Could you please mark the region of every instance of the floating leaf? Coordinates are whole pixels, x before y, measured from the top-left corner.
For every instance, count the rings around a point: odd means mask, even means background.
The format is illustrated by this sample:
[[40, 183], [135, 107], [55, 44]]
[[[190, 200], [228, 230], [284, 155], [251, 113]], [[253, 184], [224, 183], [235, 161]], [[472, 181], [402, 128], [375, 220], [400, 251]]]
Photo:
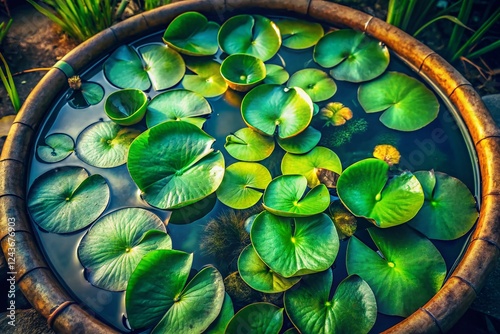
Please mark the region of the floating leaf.
[[314, 46], [320, 39], [325, 34], [321, 24], [307, 21], [289, 18], [289, 19], [278, 20], [276, 23], [279, 28], [282, 39], [282, 44], [286, 47], [293, 49], [305, 49]]
[[222, 61], [220, 68], [220, 72], [230, 88], [237, 91], [246, 92], [266, 78], [266, 68], [262, 60], [254, 56], [245, 54], [232, 54]]
[[142, 91], [138, 89], [122, 89], [124, 90], [119, 90], [112, 93], [108, 96], [105, 102], [104, 109], [107, 116], [114, 122], [121, 125], [127, 126], [135, 124], [141, 121], [145, 114], [148, 100], [147, 95]]
[[209, 115], [212, 111], [210, 105], [204, 97], [197, 93], [183, 89], [177, 89], [164, 92], [154, 97], [147, 106], [146, 121], [147, 126], [150, 127], [154, 126], [165, 121], [185, 121], [196, 125], [201, 128], [206, 119], [198, 116]]
[[171, 214], [168, 223], [171, 224], [188, 224], [193, 222], [204, 217], [211, 212], [217, 202], [217, 197], [215, 193], [213, 193], [208, 196], [197, 202], [183, 207], [178, 209], [171, 210]]
[[378, 41], [369, 37], [364, 33], [349, 29], [342, 29], [325, 34], [314, 48], [313, 59], [320, 65], [326, 68], [334, 67], [330, 72], [333, 78], [352, 82], [359, 82], [371, 80], [382, 74], [386, 69], [389, 63], [390, 55], [387, 47]]
[[267, 61], [275, 55], [279, 49], [281, 44], [281, 38], [279, 30], [275, 23], [265, 17], [258, 15], [238, 15], [229, 19], [222, 25], [218, 35], [218, 42], [220, 47], [225, 53], [230, 54], [240, 53], [252, 55], [259, 58], [263, 61]]
[[297, 135], [306, 129], [312, 119], [313, 105], [309, 96], [300, 88], [288, 88], [278, 85], [264, 84], [254, 88], [244, 97], [241, 107], [241, 111], [244, 122], [250, 127], [270, 136], [273, 136], [276, 131], [279, 137], [283, 139]]
[[227, 325], [234, 315], [234, 310], [233, 303], [229, 295], [226, 292], [223, 303], [222, 308], [219, 315], [215, 320], [203, 333], [206, 334], [223, 334]]
[[399, 152], [395, 147], [391, 145], [387, 145], [383, 144], [384, 145], [377, 145], [374, 149], [373, 156], [376, 158], [386, 162], [390, 166], [397, 164], [398, 164], [401, 156]]
[[305, 176], [299, 175], [283, 175], [273, 179], [263, 194], [263, 206], [270, 212], [276, 215], [287, 217], [304, 217], [314, 215], [322, 212], [327, 209], [330, 202], [330, 197], [327, 187], [321, 184], [313, 188], [304, 196], [307, 186], [307, 180]]
[[437, 117], [439, 109], [439, 103], [434, 94], [419, 81], [402, 73], [392, 72], [388, 72], [376, 80], [360, 85], [358, 92], [358, 99], [365, 112], [370, 113], [384, 111], [379, 120], [386, 126], [392, 129], [403, 131], [412, 131], [417, 130], [429, 124]]
[[217, 191], [217, 196], [220, 201], [231, 208], [240, 209], [246, 209], [256, 204], [260, 199], [264, 190], [272, 180], [272, 177], [267, 168], [257, 163], [245, 162], [238, 162], [227, 167], [221, 184]]
[[333, 279], [332, 269], [304, 277], [297, 289], [287, 291], [284, 298], [286, 311], [294, 325], [303, 333], [327, 334], [334, 333], [368, 333], [375, 323], [377, 316], [377, 305], [374, 294], [369, 285], [357, 275], [350, 275], [342, 281], [331, 298]]
[[217, 36], [220, 27], [217, 23], [210, 21], [203, 15], [197, 12], [185, 12], [174, 19], [168, 26], [163, 36], [163, 41], [177, 51], [183, 54], [197, 56], [202, 56], [213, 55], [218, 51]]
[[243, 128], [226, 137], [225, 148], [231, 156], [239, 160], [248, 161], [258, 161], [263, 160], [271, 155], [274, 149], [275, 145], [273, 138], [268, 136], [264, 136], [255, 131], [250, 128]]
[[419, 171], [414, 173], [422, 185], [425, 195], [425, 200], [422, 208], [417, 214], [409, 223], [409, 225], [421, 232], [429, 238], [443, 240], [451, 240], [456, 239], [464, 235], [472, 228], [478, 217], [476, 202], [466, 185], [459, 180], [444, 173], [431, 171]]
[[281, 66], [273, 64], [265, 64], [266, 72], [266, 76], [263, 82], [263, 83], [270, 84], [276, 84], [281, 85], [288, 81], [289, 77], [289, 75], [287, 71]]
[[311, 68], [307, 68], [298, 71], [291, 76], [287, 86], [290, 87], [300, 87], [311, 97], [312, 102], [318, 102], [326, 100], [332, 97], [337, 92], [337, 86], [333, 79], [326, 73], [318, 69]]
[[283, 309], [269, 303], [255, 303], [247, 306], [238, 311], [228, 324], [225, 333], [241, 333], [264, 334], [278, 334], [283, 324]]
[[98, 122], [93, 124], [88, 127], [79, 135], [76, 147], [76, 151], [79, 158], [86, 163], [92, 166], [102, 168], [111, 168], [126, 164], [129, 147], [132, 142], [142, 131], [129, 127], [123, 127], [110, 121], [105, 122]]
[[301, 277], [285, 278], [274, 272], [263, 262], [255, 251], [252, 245], [248, 245], [242, 252], [238, 260], [238, 270], [242, 279], [253, 289], [266, 293], [279, 293], [287, 290], [297, 283]]
[[98, 220], [85, 235], [78, 246], [78, 257], [88, 273], [87, 278], [93, 285], [107, 290], [118, 291], [125, 290], [131, 274], [144, 255], [155, 249], [171, 249], [172, 243], [170, 238], [166, 233], [165, 225], [155, 214], [140, 208], [125, 208], [111, 213]]
[[321, 132], [309, 126], [302, 132], [294, 137], [290, 137], [286, 139], [277, 138], [277, 142], [282, 149], [290, 153], [297, 154], [303, 154], [313, 149], [319, 142], [321, 138]]
[[216, 140], [194, 125], [186, 122], [178, 121], [161, 123], [147, 130], [137, 137], [130, 146], [127, 165], [132, 178], [142, 192], [143, 198], [151, 205], [163, 209], [174, 209], [183, 207], [196, 202], [206, 197], [215, 191], [222, 181], [224, 173], [224, 159], [221, 152], [214, 152], [210, 145]]
[[321, 214], [304, 218], [288, 218], [276, 216], [268, 212], [264, 211], [256, 217], [251, 230], [251, 240], [256, 252], [265, 264], [278, 274], [286, 278], [324, 271], [332, 265], [337, 255], [339, 248], [339, 240], [334, 224], [326, 214]]
[[424, 194], [421, 186], [417, 178], [411, 172], [404, 172], [389, 179], [389, 165], [385, 162], [379, 159], [369, 158], [360, 161], [348, 167], [341, 175], [337, 183], [337, 193], [342, 202], [354, 215], [367, 218], [377, 226], [383, 228], [395, 226], [406, 222], [414, 217], [423, 205], [424, 199]]
[[61, 161], [68, 157], [74, 150], [74, 143], [72, 138], [66, 134], [60, 133], [55, 133], [45, 137], [44, 144], [37, 147], [37, 153], [40, 159], [48, 163], [53, 163]]
[[347, 270], [349, 274], [356, 274], [362, 277], [373, 290], [376, 298], [379, 312], [390, 315], [408, 316], [422, 306], [435, 295], [442, 285], [446, 275], [446, 264], [440, 253], [428, 239], [405, 225], [387, 229], [369, 228], [369, 233], [379, 251], [378, 253], [367, 246], [354, 236], [350, 238], [347, 250]]
[[130, 278], [125, 297], [127, 314], [130, 325], [135, 329], [139, 329], [156, 325], [151, 333], [155, 334], [164, 333], [200, 333], [207, 329], [220, 313], [225, 296], [223, 280], [220, 274], [214, 267], [208, 266], [199, 271], [190, 282], [186, 284], [190, 272], [193, 255], [178, 251], [170, 250], [156, 250], [148, 253], [139, 263]]
[[195, 74], [186, 74], [182, 82], [183, 87], [187, 89], [198, 93], [207, 98], [222, 95], [227, 89], [227, 84], [220, 72], [220, 63], [210, 59], [190, 58], [186, 60], [186, 67]]
[[344, 106], [341, 102], [329, 102], [325, 107], [321, 109], [321, 113], [320, 118], [327, 121], [324, 126], [328, 126], [332, 125], [335, 126], [339, 126], [344, 124], [353, 117], [353, 113], [349, 108]]
[[103, 88], [100, 84], [92, 82], [82, 82], [80, 88], [80, 89], [75, 90], [70, 94], [68, 103], [71, 107], [76, 108], [86, 108], [91, 105], [95, 105], [102, 101], [104, 97], [105, 93]]
[[340, 159], [336, 153], [327, 148], [318, 146], [314, 148], [309, 152], [302, 155], [298, 155], [287, 153], [284, 155], [281, 165], [282, 174], [299, 174], [305, 176], [307, 180], [307, 185], [311, 188], [315, 187], [321, 183], [318, 176], [318, 170], [321, 169], [329, 170], [340, 175], [342, 172], [342, 165]]
[[32, 218], [40, 227], [47, 231], [55, 233], [70, 233], [81, 229], [89, 225], [98, 218], [106, 208], [110, 198], [110, 191], [107, 182], [102, 176], [97, 174], [90, 176], [84, 168], [69, 166], [50, 170], [36, 179], [30, 189], [28, 195], [27, 205]]
[[8, 115], [0, 118], [0, 137], [6, 137], [8, 134], [13, 123], [15, 119], [16, 115]]

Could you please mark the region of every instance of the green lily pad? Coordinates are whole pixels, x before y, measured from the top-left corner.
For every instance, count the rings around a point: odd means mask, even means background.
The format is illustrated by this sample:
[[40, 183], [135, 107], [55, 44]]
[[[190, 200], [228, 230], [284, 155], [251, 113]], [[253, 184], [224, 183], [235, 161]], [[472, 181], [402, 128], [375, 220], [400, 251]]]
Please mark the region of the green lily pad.
[[187, 68], [195, 74], [186, 74], [182, 82], [183, 87], [187, 89], [198, 93], [207, 98], [222, 95], [227, 89], [227, 84], [220, 72], [220, 63], [210, 59], [190, 58], [185, 60]]
[[429, 171], [421, 171], [413, 173], [420, 182], [423, 188], [425, 196], [425, 200], [422, 208], [412, 220], [408, 224], [422, 233], [431, 239], [448, 240], [456, 239], [464, 235], [472, 228], [478, 217], [475, 199], [465, 184], [459, 180], [444, 173]]
[[219, 315], [215, 320], [203, 333], [206, 334], [223, 334], [227, 325], [234, 315], [234, 309], [233, 302], [227, 292], [225, 295], [223, 303], [222, 308]]
[[111, 213], [98, 220], [85, 235], [78, 246], [78, 256], [81, 263], [87, 270], [87, 280], [95, 286], [105, 289], [115, 291], [125, 290], [131, 274], [144, 255], [155, 249], [171, 249], [172, 245], [171, 239], [166, 233], [165, 226], [159, 217], [145, 209], [137, 208], [125, 208]]
[[265, 64], [266, 70], [266, 76], [263, 82], [263, 83], [268, 84], [276, 84], [281, 85], [287, 82], [289, 78], [289, 73], [281, 66], [273, 64]]
[[288, 19], [278, 20], [276, 23], [279, 28], [282, 39], [282, 44], [286, 47], [293, 49], [305, 49], [313, 46], [323, 37], [324, 33], [323, 27], [318, 23], [295, 19]]
[[300, 174], [307, 178], [307, 184], [310, 188], [314, 188], [321, 183], [318, 177], [318, 169], [326, 169], [340, 175], [342, 172], [342, 165], [340, 159], [336, 153], [327, 148], [318, 146], [314, 148], [308, 153], [301, 155], [286, 153], [282, 159], [281, 168], [283, 174]]
[[264, 211], [256, 217], [253, 223], [250, 236], [255, 250], [264, 263], [276, 273], [286, 278], [324, 271], [333, 264], [339, 249], [339, 239], [334, 224], [326, 214], [321, 214], [304, 218], [288, 218], [276, 216], [268, 212]]
[[163, 209], [177, 209], [194, 203], [208, 196], [218, 188], [224, 176], [224, 159], [221, 151], [214, 152], [211, 146], [215, 139], [210, 136], [196, 126], [186, 122], [165, 122], [148, 129], [136, 138], [130, 147], [127, 166], [133, 180], [142, 192], [142, 196], [150, 205]]
[[126, 307], [129, 322], [132, 328], [139, 329], [156, 325], [151, 333], [155, 334], [164, 333], [200, 333], [207, 329], [211, 323], [215, 321], [221, 310], [225, 296], [223, 280], [220, 274], [214, 267], [208, 266], [199, 271], [188, 284], [187, 282], [191, 267], [193, 255], [173, 250], [154, 250], [145, 255], [133, 272], [129, 280], [125, 297]]
[[326, 100], [332, 97], [337, 92], [337, 86], [333, 79], [326, 73], [318, 69], [311, 68], [307, 68], [298, 71], [293, 74], [288, 82], [288, 87], [300, 87], [311, 97], [312, 102], [318, 102]]
[[254, 56], [245, 54], [231, 54], [221, 63], [220, 70], [221, 74], [230, 88], [237, 91], [246, 92], [266, 78], [266, 68], [262, 60]]
[[379, 312], [390, 315], [407, 316], [414, 312], [436, 294], [443, 284], [446, 274], [446, 264], [440, 253], [428, 239], [405, 225], [401, 225], [390, 229], [384, 229], [372, 228], [368, 229], [370, 235], [379, 251], [374, 251], [354, 236], [350, 238], [347, 250], [347, 270], [349, 274], [356, 274], [362, 277], [372, 289], [376, 298]]
[[244, 97], [241, 107], [241, 111], [244, 122], [250, 127], [267, 135], [273, 136], [277, 130], [278, 136], [283, 139], [295, 136], [305, 130], [312, 120], [313, 104], [310, 98], [305, 91], [298, 87], [288, 88], [278, 85], [264, 84], [254, 88]]
[[314, 48], [313, 57], [314, 61], [326, 68], [335, 67], [329, 72], [334, 79], [353, 82], [358, 82], [367, 81], [375, 78], [382, 74], [386, 69], [389, 63], [390, 57], [389, 51], [385, 45], [361, 32], [349, 29], [343, 29], [328, 33], [321, 38]]
[[179, 209], [175, 209], [171, 210], [171, 214], [168, 223], [171, 224], [189, 224], [195, 221], [204, 217], [211, 212], [217, 202], [217, 197], [215, 193], [213, 193], [208, 196], [197, 202], [183, 207]]
[[206, 119], [198, 116], [209, 115], [212, 111], [210, 105], [206, 99], [200, 94], [184, 89], [177, 89], [164, 92], [154, 97], [147, 106], [146, 121], [147, 126], [150, 127], [154, 126], [165, 121], [185, 121], [196, 125], [201, 128]]
[[98, 122], [91, 125], [84, 130], [79, 136], [77, 141], [76, 150], [78, 157], [86, 163], [92, 166], [102, 168], [111, 168], [126, 164], [129, 147], [132, 142], [142, 131], [129, 127], [123, 127], [110, 121], [105, 122]]
[[230, 155], [238, 160], [249, 161], [258, 161], [263, 160], [271, 155], [274, 149], [275, 145], [273, 138], [268, 136], [264, 136], [250, 128], [243, 128], [226, 137], [226, 142], [224, 146]]
[[216, 193], [219, 200], [226, 205], [235, 209], [246, 209], [256, 204], [262, 196], [263, 192], [271, 181], [272, 177], [267, 168], [257, 163], [247, 162], [238, 162], [227, 167], [221, 184]]
[[384, 111], [379, 120], [386, 126], [392, 129], [403, 131], [412, 131], [417, 130], [429, 124], [437, 117], [439, 110], [439, 103], [433, 92], [426, 88], [424, 84], [417, 80], [402, 73], [392, 72], [388, 72], [376, 80], [360, 85], [358, 92], [358, 99], [365, 112], [372, 113]]
[[148, 101], [147, 95], [142, 91], [138, 89], [122, 89], [124, 90], [119, 90], [112, 93], [108, 96], [105, 102], [104, 109], [107, 116], [115, 123], [125, 126], [133, 125], [141, 121], [145, 114]]
[[32, 218], [40, 227], [49, 232], [58, 233], [70, 233], [84, 228], [96, 220], [107, 207], [110, 197], [110, 192], [109, 187], [105, 179], [101, 175], [95, 174], [90, 176], [84, 168], [69, 166], [50, 170], [39, 177], [35, 180], [28, 193], [27, 206]]
[[238, 260], [238, 270], [242, 279], [253, 289], [259, 291], [266, 293], [277, 293], [285, 291], [289, 289], [299, 281], [300, 277], [285, 278], [272, 271], [260, 258], [254, 249], [252, 245], [248, 245], [241, 253]]
[[213, 55], [218, 51], [217, 36], [220, 26], [216, 22], [208, 21], [205, 16], [197, 12], [185, 12], [174, 19], [168, 26], [163, 36], [163, 41], [168, 45], [177, 51], [183, 54], [195, 56], [202, 56]]
[[134, 49], [128, 45], [124, 45], [115, 50], [105, 62], [103, 66], [104, 73], [107, 79], [114, 85], [120, 88], [135, 88], [141, 90], [148, 90], [153, 85], [154, 90], [162, 90], [173, 86], [181, 80], [185, 72], [185, 65], [181, 56], [174, 50], [164, 45], [158, 44], [149, 44], [138, 49], [141, 58]]
[[280, 139], [278, 136], [277, 141], [280, 147], [287, 152], [295, 154], [303, 154], [308, 152], [314, 148], [319, 142], [321, 138], [321, 132], [310, 126], [302, 132], [296, 136], [285, 139]]
[[281, 38], [279, 30], [275, 23], [265, 17], [258, 15], [237, 15], [227, 20], [220, 28], [218, 36], [218, 42], [221, 49], [226, 53], [231, 55], [237, 53], [249, 54], [259, 58], [263, 61], [271, 59], [278, 51], [281, 45]]
[[66, 134], [60, 133], [55, 133], [45, 137], [44, 144], [37, 147], [37, 153], [40, 159], [48, 163], [53, 163], [61, 161], [68, 157], [74, 150], [74, 143], [72, 138]]
[[68, 104], [72, 107], [77, 109], [86, 108], [91, 105], [95, 105], [102, 101], [104, 97], [105, 93], [103, 87], [97, 83], [91, 82], [83, 82], [80, 89], [74, 90], [68, 98]]
[[369, 285], [357, 275], [348, 276], [339, 285], [332, 298], [330, 297], [333, 281], [332, 269], [304, 277], [298, 289], [287, 291], [284, 298], [286, 311], [294, 325], [303, 333], [327, 334], [334, 333], [368, 333], [375, 323], [377, 316], [377, 305], [374, 294]]
[[301, 175], [281, 175], [271, 181], [264, 193], [263, 200], [263, 204], [266, 210], [278, 216], [291, 217], [304, 217], [318, 214], [327, 209], [330, 202], [330, 196], [327, 187], [321, 184], [313, 188], [304, 196], [307, 186], [307, 180], [305, 176]]
[[278, 334], [283, 324], [283, 309], [269, 303], [265, 303], [254, 303], [247, 306], [238, 311], [231, 320], [228, 325], [225, 333], [241, 333], [264, 334]]
[[418, 180], [411, 172], [404, 172], [389, 178], [389, 165], [384, 161], [378, 159], [369, 158], [360, 161], [348, 167], [341, 175], [337, 183], [337, 193], [342, 202], [354, 215], [366, 218], [373, 222], [376, 226], [384, 228], [399, 225], [408, 221], [414, 217], [423, 205], [424, 199], [424, 193]]

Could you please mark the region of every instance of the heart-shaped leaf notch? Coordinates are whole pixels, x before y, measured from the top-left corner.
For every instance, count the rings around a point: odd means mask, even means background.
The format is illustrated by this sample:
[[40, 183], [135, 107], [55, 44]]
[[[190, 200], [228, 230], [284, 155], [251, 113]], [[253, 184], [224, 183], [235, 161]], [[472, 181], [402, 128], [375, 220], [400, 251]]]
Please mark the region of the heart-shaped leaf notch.
[[220, 26], [216, 22], [208, 21], [205, 16], [197, 12], [185, 12], [174, 19], [168, 26], [163, 36], [163, 41], [168, 45], [180, 53], [193, 56], [206, 56], [213, 55], [218, 51], [217, 36]]
[[414, 312], [436, 294], [443, 284], [446, 274], [446, 264], [442, 256], [432, 243], [424, 236], [404, 224], [390, 229], [371, 228], [367, 230], [379, 251], [374, 251], [354, 236], [350, 238], [347, 250], [347, 270], [349, 274], [356, 274], [363, 278], [373, 290], [376, 297], [379, 312], [390, 315], [407, 316]]
[[402, 172], [389, 178], [389, 165], [384, 161], [378, 159], [370, 158], [360, 161], [348, 167], [340, 176], [337, 183], [337, 193], [342, 202], [354, 215], [367, 218], [377, 226], [383, 228], [390, 227], [402, 224], [413, 218], [421, 208], [424, 202], [424, 193], [419, 181], [411, 172]]
[[198, 93], [207, 98], [222, 95], [227, 89], [227, 84], [220, 72], [220, 63], [214, 60], [210, 59], [189, 57], [185, 57], [186, 67], [194, 74], [187, 73], [182, 81], [182, 84], [184, 88]]
[[262, 60], [254, 56], [245, 54], [231, 54], [221, 63], [220, 70], [221, 74], [231, 89], [242, 92], [248, 91], [262, 81], [263, 81], [266, 76], [266, 68]]
[[[139, 329], [155, 326], [151, 332], [152, 334], [167, 333], [201, 333], [209, 327], [217, 318], [221, 311], [225, 296], [223, 280], [219, 272], [212, 266], [204, 267], [187, 283], [194, 255], [174, 250], [156, 250], [150, 252], [143, 257], [132, 274], [128, 283], [125, 297], [126, 307], [129, 322], [132, 328]], [[144, 312], [146, 308], [148, 312]]]
[[95, 286], [105, 289], [115, 291], [125, 290], [131, 274], [144, 255], [153, 250], [160, 249], [171, 249], [172, 244], [170, 237], [166, 233], [165, 225], [156, 215], [144, 209], [138, 208], [125, 208], [110, 213], [98, 220], [85, 235], [78, 246], [78, 256], [87, 273], [87, 280]]
[[145, 114], [148, 101], [147, 95], [142, 91], [138, 89], [123, 89], [111, 93], [107, 98], [105, 102], [104, 109], [107, 116], [114, 122], [120, 125], [129, 126], [140, 122]]
[[439, 110], [439, 103], [434, 93], [418, 80], [402, 73], [394, 72], [388, 72], [371, 82], [363, 84], [359, 87], [358, 94], [358, 99], [365, 112], [372, 113], [384, 111], [379, 120], [389, 128], [402, 131], [412, 131], [417, 130], [427, 125], [437, 118]]
[[330, 203], [330, 195], [326, 186], [322, 184], [317, 185], [304, 195], [308, 182], [305, 176], [301, 175], [281, 175], [271, 181], [264, 193], [263, 200], [263, 204], [266, 210], [276, 215], [286, 217], [305, 217], [318, 214], [327, 209]]
[[282, 40], [282, 44], [286, 47], [293, 49], [305, 49], [313, 46], [323, 37], [324, 33], [323, 27], [318, 23], [295, 19], [289, 18], [291, 19], [284, 19], [276, 21], [276, 23], [279, 28]]
[[377, 316], [377, 305], [374, 294], [369, 285], [357, 275], [348, 276], [338, 286], [332, 298], [330, 298], [333, 281], [332, 269], [303, 277], [298, 288], [286, 292], [284, 297], [285, 309], [293, 324], [303, 333], [327, 334], [334, 333], [368, 333], [375, 323]]
[[74, 144], [73, 140], [69, 135], [61, 133], [55, 133], [45, 137], [44, 144], [37, 147], [37, 154], [39, 158], [43, 161], [47, 163], [53, 163], [61, 161], [68, 157], [74, 150]]
[[333, 79], [326, 73], [318, 69], [312, 68], [307, 68], [295, 72], [290, 78], [287, 85], [289, 87], [300, 87], [311, 97], [312, 102], [318, 102], [327, 100], [335, 94], [337, 90], [337, 86]]
[[274, 139], [271, 137], [262, 135], [250, 128], [243, 128], [226, 137], [226, 142], [224, 146], [230, 155], [236, 159], [244, 161], [257, 161], [264, 160], [272, 154], [275, 146]]
[[225, 333], [254, 333], [277, 334], [279, 333], [283, 324], [283, 309], [269, 303], [255, 303], [247, 306], [238, 311], [231, 320], [226, 328]]
[[251, 230], [251, 239], [254, 249], [265, 264], [274, 272], [283, 277], [287, 278], [324, 271], [333, 264], [339, 249], [339, 239], [335, 226], [329, 217], [325, 214], [302, 218], [288, 218], [276, 216], [264, 210], [254, 220]]
[[444, 173], [431, 171], [419, 171], [414, 173], [422, 185], [425, 195], [425, 201], [422, 208], [415, 217], [408, 224], [418, 230], [431, 239], [448, 240], [456, 239], [464, 235], [472, 228], [478, 217], [475, 199], [465, 184], [453, 177]]
[[276, 131], [279, 138], [283, 139], [295, 136], [305, 130], [312, 120], [313, 109], [313, 104], [310, 98], [305, 91], [298, 87], [288, 88], [279, 85], [263, 84], [252, 89], [243, 99], [241, 107], [241, 111], [244, 122], [250, 127], [269, 136], [273, 136]]
[[313, 59], [320, 65], [326, 68], [335, 67], [329, 72], [334, 79], [352, 82], [361, 82], [371, 80], [382, 74], [386, 69], [389, 64], [390, 55], [387, 47], [378, 41], [369, 37], [364, 33], [349, 29], [343, 29], [328, 33], [321, 38], [314, 48]]
[[181, 121], [161, 123], [147, 130], [137, 137], [130, 146], [127, 167], [132, 178], [142, 192], [142, 196], [150, 205], [163, 209], [177, 209], [194, 203], [206, 197], [217, 190], [224, 176], [224, 158], [220, 151], [215, 152], [211, 147], [215, 139], [193, 124]]
[[100, 175], [96, 174], [89, 176], [89, 174], [84, 168], [78, 167], [68, 166], [50, 170], [36, 179], [30, 189], [28, 195], [27, 206], [33, 220], [43, 229], [49, 232], [58, 233], [70, 233], [84, 228], [94, 222], [106, 208], [110, 198], [110, 192], [109, 187], [105, 179]]

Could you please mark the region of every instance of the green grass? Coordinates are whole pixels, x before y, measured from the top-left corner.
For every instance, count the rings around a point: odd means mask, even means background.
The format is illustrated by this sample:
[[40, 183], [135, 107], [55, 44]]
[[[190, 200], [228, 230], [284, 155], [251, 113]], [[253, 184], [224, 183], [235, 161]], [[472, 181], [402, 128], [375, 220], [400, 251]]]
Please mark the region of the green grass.
[[151, 10], [160, 6], [171, 3], [171, 0], [144, 0], [144, 4], [143, 9], [146, 11]]
[[0, 44], [1, 44], [12, 24], [13, 20], [11, 19], [9, 19], [9, 20], [7, 23], [5, 22], [0, 23]]
[[16, 112], [20, 110], [21, 104], [17, 91], [10, 69], [5, 59], [0, 52], [0, 59], [3, 64], [3, 68], [0, 63], [0, 78], [2, 82], [5, 87], [9, 97]]

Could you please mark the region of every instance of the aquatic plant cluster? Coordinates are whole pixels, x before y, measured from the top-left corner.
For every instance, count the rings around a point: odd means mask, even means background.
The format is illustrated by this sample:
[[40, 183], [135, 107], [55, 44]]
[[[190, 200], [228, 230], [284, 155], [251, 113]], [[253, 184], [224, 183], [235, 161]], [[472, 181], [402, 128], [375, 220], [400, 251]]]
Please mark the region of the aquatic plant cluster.
[[[125, 163], [146, 207], [172, 211], [171, 224], [177, 212], [185, 212], [201, 201], [218, 201], [235, 210], [250, 209], [244, 217], [229, 214], [230, 220], [244, 220], [231, 225], [208, 225], [209, 236], [239, 240], [223, 256], [230, 262], [221, 270], [209, 264], [192, 274], [193, 254], [172, 249], [172, 240], [163, 221], [145, 208], [123, 208], [101, 216], [110, 201], [110, 186], [105, 178], [74, 165], [55, 168], [37, 178], [29, 190], [28, 209], [38, 227], [52, 233], [70, 233], [88, 228], [78, 247], [78, 257], [86, 272], [86, 279], [97, 288], [124, 292], [128, 322], [133, 329], [153, 328], [151, 333], [235, 333], [243, 327], [250, 333], [313, 333], [370, 332], [379, 313], [406, 317], [428, 301], [442, 286], [447, 272], [443, 257], [429, 239], [452, 240], [467, 234], [478, 217], [475, 200], [465, 185], [456, 178], [434, 170], [414, 172], [398, 169], [400, 155], [396, 147], [384, 144], [374, 148], [373, 158], [363, 159], [343, 169], [339, 156], [330, 148], [319, 145], [323, 131], [355, 124], [351, 131], [367, 126], [353, 119], [352, 110], [334, 99], [338, 80], [359, 83], [358, 101], [366, 113], [382, 112], [380, 122], [390, 129], [409, 132], [420, 129], [436, 119], [440, 105], [433, 93], [417, 80], [401, 73], [386, 71], [391, 55], [385, 46], [355, 30], [333, 30], [325, 34], [322, 25], [291, 18], [270, 19], [259, 15], [236, 15], [220, 25], [195, 12], [186, 12], [170, 22], [163, 36], [164, 44], [154, 43], [135, 48], [125, 44], [114, 51], [103, 64], [104, 77], [119, 89], [107, 96], [103, 107], [110, 121], [97, 122], [81, 132], [75, 145], [70, 135], [59, 133], [49, 134], [37, 148], [37, 158], [47, 163], [61, 162], [75, 151], [81, 161], [96, 168], [115, 168]], [[246, 127], [227, 135], [223, 153], [212, 148], [216, 139], [202, 129], [213, 109], [207, 99], [221, 96], [229, 88], [244, 97], [238, 103]], [[72, 78], [68, 104], [73, 108], [83, 108], [100, 103], [106, 94], [100, 84]], [[312, 57], [317, 66], [288, 73], [286, 66], [268, 63], [283, 48], [312, 50]], [[346, 259], [348, 276], [334, 289], [332, 265], [338, 260], [340, 238], [349, 238]], [[367, 230], [371, 242], [356, 235], [359, 219], [373, 223]], [[280, 160], [278, 174], [268, 167], [277, 151]], [[222, 248], [224, 243], [204, 240], [205, 245]], [[220, 274], [232, 267], [231, 282]], [[147, 91], [165, 91], [148, 100]], [[227, 156], [238, 160], [226, 167]], [[239, 290], [245, 296], [233, 296], [229, 295]], [[339, 136], [339, 146], [348, 139]], [[311, 125], [322, 124], [322, 132]], [[167, 90], [181, 83], [182, 88]]]

